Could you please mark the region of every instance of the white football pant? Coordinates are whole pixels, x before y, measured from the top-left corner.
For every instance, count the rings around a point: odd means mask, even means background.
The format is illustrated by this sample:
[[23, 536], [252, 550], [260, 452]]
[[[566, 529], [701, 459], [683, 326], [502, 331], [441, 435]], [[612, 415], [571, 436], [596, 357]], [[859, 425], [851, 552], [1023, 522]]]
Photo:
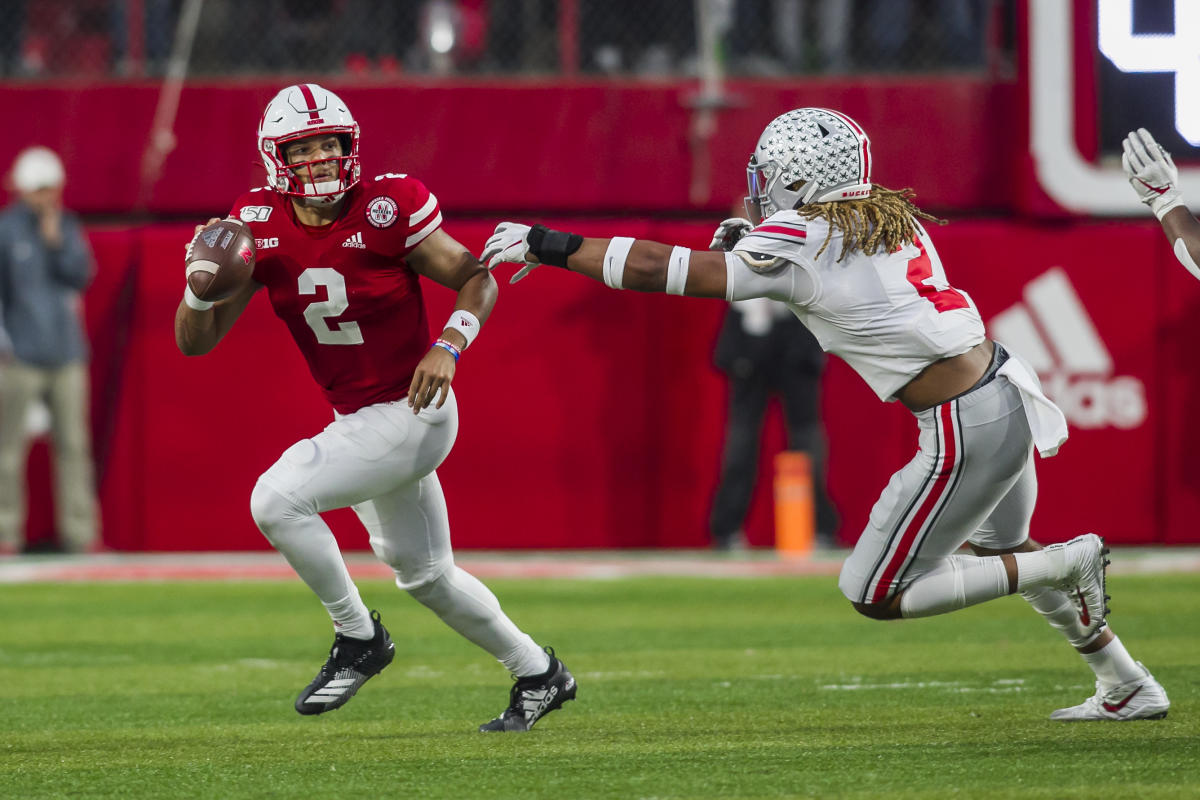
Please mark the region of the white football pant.
[[331, 530], [319, 515], [324, 511], [351, 506], [367, 530], [374, 553], [395, 572], [397, 585], [432, 610], [452, 628], [493, 655], [517, 675], [530, 675], [546, 670], [548, 659], [539, 646], [506, 617], [494, 595], [479, 581], [453, 564], [447, 508], [435, 470], [451, 450], [458, 428], [456, 399], [452, 391], [442, 408], [427, 407], [415, 416], [405, 400], [373, 405], [340, 417], [315, 436], [295, 443], [260, 478], [251, 496], [251, 511], [259, 528], [327, 607], [337, 624], [350, 606], [360, 631], [368, 614], [355, 589]]

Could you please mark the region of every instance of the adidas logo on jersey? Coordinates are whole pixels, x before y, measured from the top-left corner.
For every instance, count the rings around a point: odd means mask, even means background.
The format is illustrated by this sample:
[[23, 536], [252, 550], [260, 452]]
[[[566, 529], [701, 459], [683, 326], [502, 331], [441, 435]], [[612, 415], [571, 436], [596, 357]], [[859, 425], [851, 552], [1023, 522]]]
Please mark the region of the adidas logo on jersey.
[[1111, 426], [1123, 429], [1137, 428], [1145, 421], [1147, 413], [1144, 383], [1134, 376], [1114, 375], [1112, 359], [1064, 270], [1055, 267], [1027, 284], [1024, 290], [1024, 301], [994, 316], [987, 325], [996, 340], [1010, 346], [1033, 366], [1042, 381], [1045, 392], [1063, 411], [1070, 423], [1080, 428], [1091, 429]]
[[342, 247], [348, 247], [361, 249], [365, 249], [365, 245], [363, 242], [362, 232], [360, 231], [347, 238], [343, 243]]

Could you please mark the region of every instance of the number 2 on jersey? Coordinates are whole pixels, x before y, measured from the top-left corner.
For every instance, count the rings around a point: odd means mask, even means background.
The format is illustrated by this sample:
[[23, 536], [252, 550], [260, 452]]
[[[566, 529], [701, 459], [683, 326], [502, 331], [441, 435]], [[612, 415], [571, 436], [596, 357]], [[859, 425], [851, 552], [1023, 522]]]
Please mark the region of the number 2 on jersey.
[[963, 295], [951, 287], [945, 275], [940, 259], [935, 252], [932, 260], [920, 236], [915, 236], [912, 243], [919, 249], [919, 255], [908, 261], [907, 269], [907, 279], [916, 289], [919, 295], [931, 302], [939, 313], [959, 309], [969, 308], [969, 303]]
[[344, 277], [332, 268], [308, 268], [298, 276], [298, 290], [301, 295], [315, 294], [318, 286], [326, 287], [328, 300], [311, 303], [305, 309], [303, 314], [308, 325], [314, 332], [319, 343], [331, 345], [363, 345], [363, 336], [356, 321], [335, 321], [348, 307], [349, 301]]

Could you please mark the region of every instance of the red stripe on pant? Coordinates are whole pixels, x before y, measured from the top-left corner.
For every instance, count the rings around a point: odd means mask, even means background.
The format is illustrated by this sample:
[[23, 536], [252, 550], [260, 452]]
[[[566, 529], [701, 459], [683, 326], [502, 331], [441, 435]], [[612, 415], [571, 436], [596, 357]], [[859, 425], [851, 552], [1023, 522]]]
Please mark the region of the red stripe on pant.
[[871, 603], [879, 603], [887, 598], [889, 588], [893, 580], [908, 559], [914, 544], [933, 511], [944, 496], [955, 468], [958, 455], [954, 435], [954, 402], [948, 402], [940, 405], [937, 412], [942, 436], [942, 452], [940, 464], [934, 466], [937, 471], [931, 488], [903, 533], [894, 553], [877, 583], [871, 599]]

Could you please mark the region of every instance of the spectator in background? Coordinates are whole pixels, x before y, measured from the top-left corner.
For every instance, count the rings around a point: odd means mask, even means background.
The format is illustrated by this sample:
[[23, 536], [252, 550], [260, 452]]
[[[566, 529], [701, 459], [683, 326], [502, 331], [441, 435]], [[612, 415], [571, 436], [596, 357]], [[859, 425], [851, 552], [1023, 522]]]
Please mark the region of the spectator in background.
[[819, 414], [820, 380], [826, 358], [819, 344], [798, 319], [783, 304], [765, 297], [741, 300], [730, 303], [715, 349], [714, 362], [729, 378], [729, 408], [721, 476], [713, 504], [710, 525], [714, 548], [724, 551], [744, 544], [743, 526], [751, 501], [756, 480], [762, 425], [771, 395], [779, 396], [786, 422], [788, 449], [806, 453], [811, 459], [818, 545], [832, 546], [838, 516], [828, 497], [825, 484], [825, 441]]
[[81, 293], [89, 284], [94, 271], [92, 256], [77, 217], [63, 210], [62, 195], [65, 176], [61, 161], [54, 152], [41, 146], [24, 150], [15, 160], [10, 179], [20, 198], [0, 214], [0, 377], [0, 551], [15, 553], [22, 538], [25, 520], [24, 483], [28, 441], [24, 421], [33, 402], [42, 398], [50, 410], [54, 458], [56, 519], [62, 549], [78, 553], [99, 547], [89, 425], [87, 350], [81, 318]]

